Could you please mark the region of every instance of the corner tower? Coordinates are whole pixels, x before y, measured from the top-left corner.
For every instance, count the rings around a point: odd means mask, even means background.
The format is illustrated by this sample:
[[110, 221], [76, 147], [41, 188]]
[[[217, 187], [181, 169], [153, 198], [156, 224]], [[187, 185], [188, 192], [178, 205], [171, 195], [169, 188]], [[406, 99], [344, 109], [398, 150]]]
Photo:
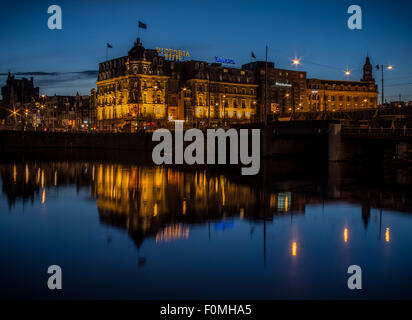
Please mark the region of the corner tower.
[[371, 65], [369, 56], [367, 56], [366, 59], [366, 61], [363, 68], [363, 77], [361, 80], [361, 81], [368, 82], [375, 82], [375, 80], [373, 77], [373, 72], [372, 74], [373, 69], [372, 65]]

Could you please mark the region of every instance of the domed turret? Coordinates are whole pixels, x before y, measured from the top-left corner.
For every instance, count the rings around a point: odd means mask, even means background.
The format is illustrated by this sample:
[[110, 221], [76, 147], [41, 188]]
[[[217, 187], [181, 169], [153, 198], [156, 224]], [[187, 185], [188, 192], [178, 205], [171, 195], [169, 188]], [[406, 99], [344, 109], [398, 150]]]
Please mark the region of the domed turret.
[[146, 50], [142, 45], [140, 38], [137, 38], [133, 47], [129, 52], [128, 55], [131, 59], [136, 60], [144, 60], [145, 58], [145, 54]]

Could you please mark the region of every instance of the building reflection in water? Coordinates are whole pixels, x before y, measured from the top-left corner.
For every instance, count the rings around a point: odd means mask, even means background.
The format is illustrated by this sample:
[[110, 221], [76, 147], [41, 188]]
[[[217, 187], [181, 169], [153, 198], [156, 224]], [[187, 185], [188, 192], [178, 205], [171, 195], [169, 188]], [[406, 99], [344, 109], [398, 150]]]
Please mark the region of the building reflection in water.
[[[189, 224], [203, 223], [209, 220], [218, 220], [228, 216], [244, 215], [245, 210], [250, 212], [256, 207], [258, 198], [250, 186], [232, 183], [229, 179], [222, 175], [209, 176], [206, 171], [184, 172], [169, 168], [161, 167], [149, 167], [127, 166], [116, 164], [98, 164], [92, 171], [94, 178], [91, 188], [92, 192], [92, 197], [96, 199], [100, 217], [103, 222], [127, 229], [137, 245], [147, 236], [154, 236], [157, 242], [188, 238], [189, 232]], [[178, 224], [171, 224], [172, 220]]]
[[165, 242], [171, 242], [177, 240], [185, 240], [189, 239], [189, 228], [188, 226], [184, 226], [181, 224], [177, 225], [170, 225], [165, 227], [156, 234], [155, 239], [156, 243]]
[[[103, 223], [126, 230], [139, 248], [146, 237], [151, 237], [157, 242], [171, 241], [181, 239], [188, 239], [191, 226], [213, 221], [219, 226], [221, 221], [231, 221], [235, 218], [257, 220], [267, 222], [278, 216], [304, 214], [308, 204], [320, 204], [340, 200], [361, 204], [360, 216], [366, 229], [370, 221], [371, 208], [394, 207], [398, 210], [410, 211], [411, 191], [407, 189], [388, 195], [389, 190], [369, 189], [367, 193], [351, 180], [349, 187], [342, 183], [343, 179], [333, 175], [325, 189], [322, 185], [315, 185], [313, 189], [301, 191], [289, 191], [295, 189], [279, 181], [276, 188], [249, 181], [243, 181], [238, 176], [234, 178], [228, 174], [211, 173], [204, 170], [196, 171], [181, 171], [174, 168], [91, 162], [43, 162], [39, 161], [4, 164], [0, 166], [3, 190], [11, 207], [17, 200], [46, 203], [49, 189], [75, 184], [77, 192], [81, 187], [90, 190], [90, 197], [96, 201], [100, 219]], [[349, 239], [349, 231], [345, 227], [343, 237], [346, 244]], [[297, 242], [292, 243], [292, 256], [297, 254]], [[385, 231], [385, 241], [390, 242], [390, 228]], [[333, 170], [339, 173], [346, 177], [344, 170]], [[329, 189], [338, 190], [328, 197]], [[336, 198], [334, 194], [339, 194], [341, 198]], [[229, 228], [227, 222], [223, 228]], [[305, 186], [310, 184], [303, 180]]]
[[390, 241], [390, 228], [386, 228], [385, 235], [385, 241], [389, 243]]

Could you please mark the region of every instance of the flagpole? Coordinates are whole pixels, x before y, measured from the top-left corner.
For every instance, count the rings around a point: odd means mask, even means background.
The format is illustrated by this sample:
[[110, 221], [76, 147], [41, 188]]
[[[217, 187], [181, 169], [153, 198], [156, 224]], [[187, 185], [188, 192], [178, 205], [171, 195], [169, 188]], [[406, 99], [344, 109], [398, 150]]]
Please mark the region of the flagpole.
[[267, 66], [268, 60], [268, 47], [266, 44], [266, 51], [265, 68], [265, 99], [264, 116], [264, 124], [267, 125], [267, 80], [268, 64]]

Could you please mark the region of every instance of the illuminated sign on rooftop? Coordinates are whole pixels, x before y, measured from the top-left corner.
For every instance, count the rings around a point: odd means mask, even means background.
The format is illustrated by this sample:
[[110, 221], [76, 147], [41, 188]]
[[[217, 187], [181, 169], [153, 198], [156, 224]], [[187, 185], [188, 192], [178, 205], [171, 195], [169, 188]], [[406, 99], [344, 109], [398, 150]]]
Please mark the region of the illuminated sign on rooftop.
[[158, 53], [159, 54], [164, 55], [165, 58], [169, 60], [173, 60], [180, 61], [184, 59], [184, 57], [190, 57], [190, 55], [188, 51], [183, 50], [169, 49], [165, 48], [161, 48], [157, 47], [156, 49]]
[[215, 61], [218, 63], [231, 64], [235, 64], [234, 60], [223, 58], [216, 56], [215, 57]]

